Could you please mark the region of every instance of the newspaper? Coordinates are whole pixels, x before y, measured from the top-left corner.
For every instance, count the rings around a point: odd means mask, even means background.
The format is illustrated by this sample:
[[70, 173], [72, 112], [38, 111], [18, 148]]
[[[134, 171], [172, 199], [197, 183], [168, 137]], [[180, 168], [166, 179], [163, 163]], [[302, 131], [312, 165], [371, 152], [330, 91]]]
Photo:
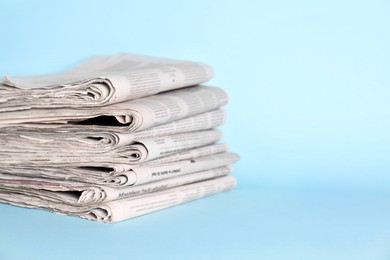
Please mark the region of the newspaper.
[[[89, 183], [90, 182], [117, 186], [131, 184], [134, 184], [127, 179], [127, 172], [131, 172], [135, 165], [129, 164], [101, 163], [83, 163], [76, 161], [69, 163], [62, 163], [47, 165], [40, 165], [38, 164], [33, 167], [29, 164], [21, 165], [22, 164], [6, 165], [0, 169], [1, 173], [19, 176], [35, 177], [39, 177], [51, 179], [77, 181]], [[200, 157], [227, 152], [227, 144], [214, 144], [193, 149], [183, 152], [167, 156], [138, 165], [139, 166], [157, 165], [165, 163], [175, 162], [185, 160], [192, 160]]]
[[73, 166], [63, 167], [42, 167], [26, 168], [16, 167], [0, 169], [0, 180], [6, 182], [16, 181], [49, 183], [53, 181], [65, 185], [71, 183], [78, 183], [81, 185], [87, 184], [114, 187], [135, 186], [157, 181], [171, 178], [209, 169], [221, 167], [225, 165], [229, 165], [237, 161], [239, 157], [236, 153], [221, 153], [177, 161], [155, 164], [148, 164], [137, 166], [123, 165], [124, 171], [115, 173], [102, 171], [96, 167], [82, 167], [78, 168]]
[[0, 166], [0, 201], [20, 206], [45, 209], [59, 213], [105, 222], [115, 222], [141, 215], [229, 189], [237, 185], [234, 177], [228, 176], [231, 171], [230, 165], [239, 159], [238, 154], [227, 152], [227, 145], [218, 143], [222, 135], [216, 128], [224, 122], [225, 113], [221, 108], [229, 102], [226, 94], [221, 88], [199, 85], [210, 79], [213, 73], [209, 66], [200, 63], [123, 54], [112, 56], [95, 56], [68, 71], [57, 74], [27, 77], [5, 77], [0, 80]]
[[141, 185], [121, 187], [110, 187], [102, 185], [77, 183], [78, 182], [47, 180], [43, 179], [9, 178], [3, 178], [0, 174], [0, 188], [22, 190], [27, 194], [44, 198], [49, 201], [77, 206], [82, 205], [93, 205], [98, 203], [121, 199], [158, 191], [187, 184], [223, 176], [231, 173], [231, 168], [227, 166], [223, 166], [218, 168], [212, 168], [205, 170], [199, 171], [189, 174], [157, 181]]
[[71, 163], [75, 162], [84, 163], [101, 163], [103, 162], [137, 164], [155, 159], [160, 157], [203, 146], [217, 142], [221, 137], [221, 132], [217, 130], [205, 130], [166, 136], [140, 139], [136, 140], [130, 144], [107, 151], [93, 150], [95, 151], [81, 151], [77, 149], [70, 149], [58, 151], [50, 147], [35, 149], [30, 147], [30, 149], [20, 149], [15, 151], [5, 150], [0, 150], [0, 163], [4, 165], [15, 164], [21, 165], [25, 164], [32, 165], [50, 165], [60, 163]]
[[66, 152], [70, 149], [76, 149], [81, 152], [85, 152], [108, 151], [134, 143], [137, 140], [191, 132], [210, 129], [221, 125], [224, 121], [226, 116], [224, 110], [217, 109], [212, 111], [193, 116], [137, 132], [122, 132], [105, 130], [99, 127], [87, 128], [79, 128], [75, 126], [60, 127], [50, 124], [43, 128], [39, 125], [17, 125], [0, 128], [0, 151], [7, 152], [16, 151], [20, 151], [48, 149], [58, 152]]
[[78, 124], [78, 128], [82, 124], [89, 128], [93, 125], [101, 125], [109, 127], [112, 129], [120, 129], [130, 131], [138, 131], [195, 115], [216, 109], [226, 104], [228, 100], [226, 94], [222, 89], [215, 87], [196, 86], [173, 91], [167, 92], [152, 96], [103, 107], [89, 108], [84, 107], [76, 109], [68, 108], [34, 109], [1, 113], [1, 118], [0, 125], [6, 126], [8, 125], [25, 123]]
[[105, 202], [90, 206], [79, 206], [69, 205], [61, 202], [49, 201], [47, 198], [39, 196], [33, 196], [25, 190], [6, 188], [0, 188], [0, 202], [3, 202], [19, 206], [45, 209], [62, 214], [78, 216], [86, 219], [110, 223], [117, 222], [132, 218], [177, 205], [213, 194], [220, 192], [226, 191], [232, 188], [236, 185], [236, 179], [231, 176], [227, 176], [193, 183], [171, 188], [164, 190], [137, 196]]
[[34, 108], [73, 107], [91, 107], [112, 104], [156, 94], [161, 92], [199, 84], [209, 80], [213, 74], [212, 68], [202, 63], [158, 58], [121, 53], [113, 56], [94, 56], [67, 72], [49, 75], [25, 77], [11, 77], [7, 76], [2, 79], [0, 85], [0, 112], [30, 109]]

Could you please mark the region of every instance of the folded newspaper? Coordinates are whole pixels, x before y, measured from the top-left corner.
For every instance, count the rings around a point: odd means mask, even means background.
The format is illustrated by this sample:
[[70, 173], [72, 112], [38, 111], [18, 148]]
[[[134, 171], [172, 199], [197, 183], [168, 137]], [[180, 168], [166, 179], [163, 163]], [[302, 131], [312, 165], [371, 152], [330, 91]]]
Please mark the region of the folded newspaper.
[[12, 77], [6, 76], [1, 80], [2, 86], [0, 90], [0, 111], [10, 111], [33, 108], [73, 107], [80, 108], [107, 105], [153, 95], [161, 92], [199, 84], [208, 81], [212, 76], [214, 71], [208, 66], [199, 62], [181, 61], [121, 53], [113, 56], [95, 56], [85, 61], [74, 68], [63, 73], [48, 75], [24, 77]]
[[235, 178], [229, 175], [232, 170], [230, 165], [240, 159], [238, 155], [229, 151], [226, 144], [218, 143], [223, 133], [215, 128], [223, 124], [226, 114], [222, 108], [227, 102], [227, 95], [221, 88], [199, 85], [209, 80], [213, 73], [210, 67], [202, 63], [150, 57], [122, 53], [114, 56], [95, 56], [66, 72], [52, 75], [21, 77], [4, 76], [0, 83], [0, 167], [0, 202], [26, 207], [39, 208], [62, 214], [75, 216], [103, 222], [116, 222], [152, 212], [233, 188], [236, 184]]

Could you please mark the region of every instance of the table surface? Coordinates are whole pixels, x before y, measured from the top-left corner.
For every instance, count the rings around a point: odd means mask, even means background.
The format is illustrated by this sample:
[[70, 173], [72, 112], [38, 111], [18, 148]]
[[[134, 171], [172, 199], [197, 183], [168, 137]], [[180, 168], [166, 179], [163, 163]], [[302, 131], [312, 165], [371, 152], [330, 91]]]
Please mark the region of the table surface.
[[389, 195], [382, 192], [369, 192], [338, 190], [274, 187], [264, 186], [251, 182], [243, 182], [235, 189], [230, 191], [116, 224], [104, 224], [67, 216], [63, 216], [40, 210], [27, 209], [6, 205], [0, 205], [0, 259], [87, 259], [92, 256], [96, 259], [125, 259], [129, 257], [136, 259], [296, 259], [389, 259], [390, 225], [390, 210], [388, 206]]

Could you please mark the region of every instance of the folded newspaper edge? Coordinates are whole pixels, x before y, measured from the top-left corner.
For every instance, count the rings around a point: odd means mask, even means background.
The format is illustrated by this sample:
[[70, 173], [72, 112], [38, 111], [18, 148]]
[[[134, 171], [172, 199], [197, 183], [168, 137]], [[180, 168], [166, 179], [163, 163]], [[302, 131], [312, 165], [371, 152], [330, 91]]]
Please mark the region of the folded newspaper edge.
[[69, 71], [63, 73], [39, 76], [21, 77], [12, 77], [6, 76], [1, 80], [0, 89], [0, 112], [22, 110], [37, 107], [86, 107], [106, 105], [157, 94], [164, 91], [200, 84], [210, 79], [214, 73], [210, 66], [197, 62], [166, 59], [121, 53], [113, 56], [94, 56]]
[[152, 182], [141, 185], [125, 187], [115, 188], [94, 184], [88, 185], [81, 183], [64, 182], [52, 180], [45, 180], [21, 178], [9, 179], [1, 179], [0, 188], [18, 191], [26, 195], [36, 196], [53, 202], [76, 206], [85, 205], [95, 205], [102, 202], [106, 202], [126, 198], [133, 197], [170, 188], [223, 176], [230, 174], [232, 170], [227, 164], [221, 167], [198, 171], [188, 174]]
[[[215, 177], [219, 175], [228, 173], [226, 169], [219, 169], [235, 162], [240, 158], [237, 154], [231, 153], [225, 153], [212, 156], [200, 157], [194, 160], [181, 161], [152, 167], [141, 167], [132, 169], [132, 171], [127, 172], [128, 183], [119, 187], [112, 187], [95, 181], [91, 178], [88, 183], [66, 180], [60, 180], [38, 177], [10, 175], [0, 173], [0, 187], [19, 189], [23, 190], [27, 188], [32, 189], [43, 190], [55, 192], [55, 197], [66, 203], [79, 203], [83, 201], [87, 203], [94, 203], [106, 200], [112, 200], [127, 196], [135, 194], [137, 190], [149, 190], [144, 189], [145, 185], [161, 187], [165, 187], [161, 183], [175, 181], [179, 177], [190, 175], [195, 176], [211, 175]], [[212, 171], [207, 173], [199, 174], [205, 171]], [[182, 177], [185, 179], [190, 177]]]
[[92, 128], [79, 128], [75, 125], [31, 124], [33, 125], [25, 124], [0, 127], [0, 152], [19, 151], [29, 149], [41, 150], [50, 147], [50, 150], [60, 151], [67, 151], [70, 149], [76, 149], [81, 152], [86, 151], [109, 151], [113, 149], [134, 143], [134, 141], [141, 139], [171, 135], [191, 132], [211, 129], [221, 125], [225, 121], [226, 115], [225, 111], [221, 109], [217, 109], [212, 111], [189, 117], [147, 129], [139, 132], [120, 132], [113, 130], [109, 130], [95, 126]]
[[45, 109], [43, 108], [0, 113], [2, 118], [1, 123], [4, 126], [24, 123], [57, 124], [76, 124], [78, 128], [83, 126], [88, 129], [92, 126], [99, 125], [119, 131], [127, 131], [132, 132], [139, 131], [178, 120], [210, 111], [224, 106], [228, 101], [226, 93], [221, 89], [216, 87], [196, 86], [167, 92], [156, 95], [102, 107], [90, 108], [57, 108]]
[[[114, 164], [110, 163], [94, 164], [84, 164], [78, 163], [74, 164], [56, 165], [47, 166], [37, 165], [33, 167], [30, 165], [9, 165], [0, 169], [0, 173], [3, 179], [47, 179], [61, 181], [77, 182], [101, 185], [112, 187], [130, 186], [139, 184], [138, 177], [141, 173], [144, 174], [143, 181], [145, 183], [146, 176], [152, 176], [154, 169], [158, 169], [160, 165], [164, 165], [165, 170], [171, 171], [171, 174], [165, 174], [165, 177], [170, 177], [172, 173], [183, 174], [193, 172], [197, 169], [201, 170], [218, 166], [224, 164], [238, 160], [238, 156], [233, 153], [227, 154], [227, 144], [214, 144], [197, 148], [187, 151], [167, 156], [135, 166], [128, 164]], [[207, 164], [207, 158], [211, 158], [212, 162]], [[192, 166], [186, 167], [187, 164]], [[154, 179], [152, 177], [147, 178]]]
[[24, 207], [47, 209], [61, 214], [77, 216], [91, 220], [102, 222], [112, 223], [121, 221], [150, 213], [181, 204], [210, 195], [232, 189], [237, 184], [236, 179], [232, 176], [227, 176], [180, 186], [135, 197], [116, 200], [103, 203], [92, 207], [86, 206], [81, 206], [77, 207], [64, 204], [51, 202], [35, 196], [28, 196], [17, 190], [0, 189], [0, 202], [2, 202]]
[[36, 149], [32, 150], [26, 149], [12, 152], [0, 150], [0, 163], [6, 165], [14, 164], [23, 165], [52, 165], [58, 163], [71, 163], [75, 162], [82, 163], [108, 163], [131, 164], [137, 165], [141, 163], [165, 156], [200, 147], [214, 143], [220, 140], [222, 133], [217, 130], [204, 130], [202, 131], [190, 132], [168, 136], [140, 139], [131, 144], [108, 151], [95, 151], [83, 152], [76, 149], [68, 149], [62, 152], [48, 149], [42, 150]]

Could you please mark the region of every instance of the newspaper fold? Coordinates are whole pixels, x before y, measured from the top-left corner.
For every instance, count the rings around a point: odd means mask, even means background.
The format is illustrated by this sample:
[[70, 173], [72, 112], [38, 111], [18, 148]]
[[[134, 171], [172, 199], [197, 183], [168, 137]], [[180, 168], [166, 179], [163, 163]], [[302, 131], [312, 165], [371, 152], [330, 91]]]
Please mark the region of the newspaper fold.
[[[0, 169], [0, 173], [4, 176], [14, 176], [32, 178], [43, 178], [66, 181], [71, 181], [104, 185], [114, 187], [130, 185], [136, 184], [136, 180], [134, 170], [135, 165], [127, 164], [101, 163], [88, 163], [73, 162], [69, 163], [65, 163], [48, 165], [36, 165], [32, 168], [30, 164], [20, 165], [6, 165]], [[156, 166], [171, 163], [196, 159], [200, 157], [206, 157], [210, 155], [216, 155], [227, 151], [227, 144], [214, 144], [193, 149], [183, 152], [167, 156], [143, 163], [136, 167], [143, 167]]]
[[46, 149], [49, 147], [58, 152], [66, 152], [70, 149], [76, 149], [81, 152], [84, 151], [108, 151], [120, 147], [134, 143], [134, 141], [147, 138], [158, 137], [177, 134], [211, 129], [221, 125], [224, 121], [226, 116], [224, 110], [217, 109], [212, 111], [193, 116], [137, 132], [116, 131], [100, 127], [86, 128], [82, 128], [72, 125], [54, 125], [50, 124], [44, 125], [35, 124], [35, 125], [28, 124], [0, 127], [0, 152], [11, 152]]
[[52, 202], [63, 203], [76, 206], [83, 205], [89, 205], [141, 195], [187, 184], [223, 176], [231, 173], [231, 169], [227, 166], [216, 168], [211, 168], [206, 170], [200, 171], [186, 175], [161, 180], [141, 185], [116, 188], [100, 185], [92, 184], [88, 185], [82, 183], [47, 180], [43, 179], [30, 179], [22, 178], [4, 179], [0, 174], [0, 188], [15, 189], [34, 196], [38, 196]]
[[73, 107], [89, 107], [107, 105], [152, 95], [165, 91], [200, 84], [210, 79], [213, 74], [211, 67], [201, 63], [158, 58], [121, 53], [113, 56], [94, 56], [67, 72], [49, 75], [25, 77], [11, 77], [7, 76], [2, 79], [0, 86], [0, 112], [30, 109], [34, 108]]
[[15, 164], [22, 165], [27, 163], [29, 165], [49, 165], [61, 163], [71, 163], [75, 162], [82, 163], [102, 163], [106, 162], [124, 164], [137, 164], [148, 161], [171, 154], [211, 144], [217, 142], [221, 137], [221, 132], [217, 130], [204, 130], [179, 134], [168, 136], [140, 139], [126, 145], [107, 151], [102, 151], [98, 150], [92, 151], [82, 151], [78, 149], [71, 149], [59, 151], [55, 151], [50, 147], [35, 149], [21, 149], [18, 151], [4, 151], [0, 150], [0, 163], [5, 165], [10, 164]]
[[92, 220], [110, 223], [117, 222], [167, 208], [217, 193], [229, 190], [236, 185], [236, 179], [231, 176], [226, 176], [171, 188], [164, 190], [138, 196], [105, 202], [90, 206], [75, 206], [48, 200], [38, 195], [29, 194], [24, 190], [4, 188], [0, 188], [0, 202], [3, 202], [19, 206], [25, 207], [46, 209], [60, 214], [73, 215]]
[[104, 107], [88, 108], [80, 108], [76, 109], [72, 108], [34, 109], [1, 113], [1, 125], [5, 126], [14, 124], [29, 123], [72, 124], [77, 124], [80, 128], [82, 124], [86, 128], [93, 126], [100, 125], [114, 129], [125, 131], [138, 131], [164, 124], [216, 109], [226, 104], [228, 100], [226, 95], [221, 88], [211, 87], [197, 86], [168, 92], [157, 95], [129, 101]]
[[236, 153], [220, 153], [218, 154], [210, 155], [189, 159], [164, 163], [138, 166], [124, 165], [120, 165], [126, 170], [114, 174], [100, 171], [94, 167], [89, 168], [79, 167], [81, 168], [69, 167], [62, 170], [62, 168], [46, 167], [48, 168], [39, 167], [31, 169], [23, 169], [17, 167], [4, 170], [0, 170], [0, 182], [8, 182], [16, 181], [27, 182], [31, 181], [43, 183], [56, 181], [56, 183], [68, 184], [69, 183], [78, 183], [98, 185], [110, 187], [115, 187], [134, 186], [184, 175], [196, 172], [229, 165], [235, 162], [240, 158]]

